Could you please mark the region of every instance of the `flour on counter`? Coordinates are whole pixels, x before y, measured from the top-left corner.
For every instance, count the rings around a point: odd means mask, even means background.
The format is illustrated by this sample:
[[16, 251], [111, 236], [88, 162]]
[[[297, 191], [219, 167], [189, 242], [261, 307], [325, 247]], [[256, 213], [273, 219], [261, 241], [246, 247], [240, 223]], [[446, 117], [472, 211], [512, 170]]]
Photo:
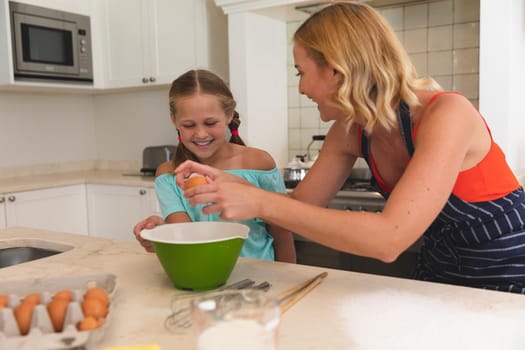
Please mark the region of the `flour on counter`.
[[[497, 349], [516, 350], [525, 348], [525, 333], [523, 329], [525, 322], [525, 311], [518, 317], [515, 312], [496, 310], [487, 314], [487, 309], [491, 310], [491, 305], [468, 304], [457, 302], [453, 299], [436, 299], [416, 294], [391, 290], [384, 291], [355, 296], [352, 301], [341, 304], [340, 312], [348, 322], [342, 328], [349, 334], [356, 346], [354, 350], [387, 349], [391, 350], [422, 349], [428, 350], [439, 349]], [[394, 323], [398, 331], [394, 332]]]

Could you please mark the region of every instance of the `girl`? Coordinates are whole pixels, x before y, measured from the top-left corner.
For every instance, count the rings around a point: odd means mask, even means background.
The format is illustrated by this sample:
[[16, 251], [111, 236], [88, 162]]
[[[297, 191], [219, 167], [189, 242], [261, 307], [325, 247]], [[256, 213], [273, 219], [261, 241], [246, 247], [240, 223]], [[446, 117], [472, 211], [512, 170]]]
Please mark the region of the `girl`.
[[[195, 221], [220, 221], [219, 214], [202, 214], [202, 205], [192, 206], [183, 196], [183, 189], [176, 184], [176, 178], [173, 174], [175, 168], [186, 160], [191, 160], [229, 172], [238, 176], [248, 183], [272, 192], [285, 192], [284, 181], [272, 158], [267, 152], [246, 146], [239, 136], [238, 128], [240, 123], [239, 116], [235, 109], [236, 103], [229, 88], [217, 75], [205, 70], [190, 70], [173, 81], [169, 94], [169, 104], [171, 120], [177, 130], [179, 141], [173, 160], [162, 164], [157, 170], [155, 184], [158, 199], [166, 223], [173, 223]], [[249, 235], [241, 251], [241, 256], [290, 262], [295, 262], [295, 250], [291, 233], [276, 226], [269, 226], [258, 218], [243, 222], [250, 227]], [[151, 250], [149, 243], [142, 240], [139, 234], [146, 223], [142, 221], [134, 230], [137, 237], [146, 248]]]

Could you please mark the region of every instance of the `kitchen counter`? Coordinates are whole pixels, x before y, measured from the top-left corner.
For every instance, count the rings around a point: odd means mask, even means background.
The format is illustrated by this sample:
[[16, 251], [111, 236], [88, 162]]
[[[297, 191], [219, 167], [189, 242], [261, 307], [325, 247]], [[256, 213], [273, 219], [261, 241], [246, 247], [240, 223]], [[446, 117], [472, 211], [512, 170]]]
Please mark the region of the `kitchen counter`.
[[111, 185], [134, 186], [141, 186], [154, 187], [154, 176], [124, 175], [127, 171], [113, 170], [84, 170], [82, 171], [59, 172], [51, 174], [43, 174], [37, 175], [2, 178], [0, 182], [0, 193], [18, 192], [23, 191], [36, 190], [46, 188], [57, 187], [80, 184], [102, 184]]
[[[328, 276], [322, 283], [283, 315], [280, 328], [279, 349], [366, 349], [523, 349], [525, 342], [523, 327], [525, 323], [525, 296], [506, 293], [335, 270], [307, 266], [240, 258], [230, 278], [230, 282], [250, 278], [260, 282], [266, 280], [273, 285], [268, 293], [275, 295], [323, 271], [328, 271]], [[98, 238], [24, 228], [0, 229], [0, 247], [13, 246], [19, 241], [47, 240], [49, 245], [64, 244], [75, 246], [71, 250], [51, 257], [0, 269], [0, 279], [4, 281], [12, 279], [105, 273], [117, 275], [117, 287], [108, 324], [101, 343], [95, 349], [117, 346], [159, 343], [161, 349], [191, 349], [191, 335], [172, 334], [163, 327], [164, 321], [170, 312], [170, 300], [178, 291], [173, 288], [154, 254], [146, 253], [136, 242], [122, 242]]]

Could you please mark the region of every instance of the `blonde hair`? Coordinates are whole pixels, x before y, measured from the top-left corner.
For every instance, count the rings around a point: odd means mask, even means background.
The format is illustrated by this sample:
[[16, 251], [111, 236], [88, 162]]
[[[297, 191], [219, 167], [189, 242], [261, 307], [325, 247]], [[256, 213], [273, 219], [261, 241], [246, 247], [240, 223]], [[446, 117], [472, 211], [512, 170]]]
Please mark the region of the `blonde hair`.
[[319, 67], [330, 65], [343, 76], [338, 91], [332, 96], [334, 105], [346, 113], [345, 119], [347, 130], [351, 128], [357, 117], [365, 129], [370, 135], [377, 123], [388, 129], [397, 125], [396, 109], [402, 100], [412, 107], [420, 105], [415, 93], [416, 89], [441, 90], [440, 86], [430, 78], [418, 78], [416, 71], [407, 54], [386, 20], [374, 8], [362, 3], [349, 1], [332, 3], [322, 8], [310, 16], [297, 30], [294, 35], [294, 43], [303, 47]]

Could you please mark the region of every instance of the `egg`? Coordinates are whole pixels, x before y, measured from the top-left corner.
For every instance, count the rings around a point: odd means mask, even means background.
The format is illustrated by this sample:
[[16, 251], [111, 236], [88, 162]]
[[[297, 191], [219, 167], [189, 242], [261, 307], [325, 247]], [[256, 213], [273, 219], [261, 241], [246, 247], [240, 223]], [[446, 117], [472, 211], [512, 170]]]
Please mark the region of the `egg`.
[[184, 191], [193, 187], [207, 184], [206, 178], [202, 175], [196, 173], [192, 173], [184, 183]]
[[29, 302], [23, 303], [23, 302], [16, 306], [14, 310], [14, 315], [21, 335], [25, 335], [28, 334], [31, 324], [33, 313], [34, 307], [35, 309], [35, 304]]
[[106, 307], [109, 305], [110, 301], [109, 297], [107, 293], [104, 289], [96, 287], [92, 287], [87, 290], [84, 294], [84, 299], [96, 298], [102, 301]]
[[59, 298], [57, 299], [53, 298], [47, 305], [47, 310], [53, 327], [56, 332], [61, 332], [63, 328], [69, 302], [68, 300]]
[[32, 293], [27, 295], [23, 298], [22, 303], [30, 303], [34, 305], [36, 305], [40, 303], [41, 298], [41, 294], [39, 293]]
[[73, 292], [70, 290], [62, 290], [57, 292], [53, 295], [53, 299], [63, 299], [69, 301], [71, 301], [73, 298]]
[[3, 308], [8, 306], [9, 299], [8, 295], [2, 294], [0, 294], [0, 311]]
[[102, 326], [104, 322], [104, 319], [98, 319], [92, 316], [87, 316], [82, 320], [77, 323], [77, 329], [81, 331], [85, 331], [92, 330], [98, 328]]
[[97, 318], [102, 318], [106, 316], [108, 309], [106, 304], [101, 300], [97, 298], [91, 297], [92, 298], [84, 299], [81, 305], [82, 310], [85, 317], [90, 316]]

